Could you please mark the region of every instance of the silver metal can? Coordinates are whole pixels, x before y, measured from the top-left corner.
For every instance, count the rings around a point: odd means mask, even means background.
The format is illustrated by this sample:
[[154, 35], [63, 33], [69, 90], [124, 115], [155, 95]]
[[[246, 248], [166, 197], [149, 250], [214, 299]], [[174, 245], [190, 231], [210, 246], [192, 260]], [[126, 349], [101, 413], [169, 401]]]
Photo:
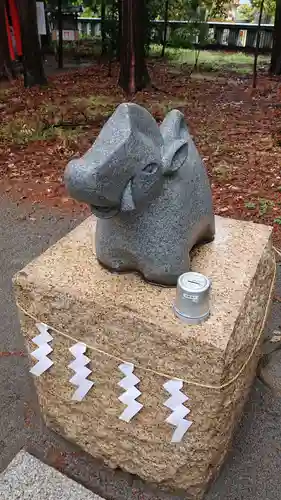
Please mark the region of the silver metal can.
[[175, 314], [182, 320], [190, 324], [198, 324], [208, 319], [210, 314], [209, 301], [211, 285], [211, 281], [205, 276], [199, 273], [193, 272], [189, 272], [183, 274], [178, 278], [176, 296], [174, 307]]

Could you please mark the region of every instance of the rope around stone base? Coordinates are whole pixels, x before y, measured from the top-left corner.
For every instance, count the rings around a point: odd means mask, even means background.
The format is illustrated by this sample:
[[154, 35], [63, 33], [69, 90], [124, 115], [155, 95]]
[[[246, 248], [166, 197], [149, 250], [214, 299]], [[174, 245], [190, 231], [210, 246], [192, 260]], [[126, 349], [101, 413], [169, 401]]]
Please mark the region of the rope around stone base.
[[[190, 379], [182, 379], [166, 373], [160, 372], [138, 364], [131, 360], [128, 361], [93, 346], [87, 344], [87, 348], [122, 363], [129, 363], [134, 364], [135, 368], [151, 373], [155, 375], [169, 379], [180, 380], [185, 383], [194, 386], [214, 390], [221, 390], [230, 386], [237, 380], [248, 364], [252, 357], [261, 338], [268, 315], [271, 300], [276, 277], [276, 262], [275, 260], [274, 275], [271, 283], [269, 295], [261, 327], [257, 338], [248, 357], [234, 377], [227, 382], [219, 386], [200, 383]], [[54, 332], [75, 343], [80, 342], [77, 339], [55, 328], [48, 324], [47, 326]], [[22, 313], [37, 323], [44, 323], [27, 311], [17, 301], [17, 306]], [[281, 253], [277, 249], [273, 247], [274, 251], [281, 257]]]

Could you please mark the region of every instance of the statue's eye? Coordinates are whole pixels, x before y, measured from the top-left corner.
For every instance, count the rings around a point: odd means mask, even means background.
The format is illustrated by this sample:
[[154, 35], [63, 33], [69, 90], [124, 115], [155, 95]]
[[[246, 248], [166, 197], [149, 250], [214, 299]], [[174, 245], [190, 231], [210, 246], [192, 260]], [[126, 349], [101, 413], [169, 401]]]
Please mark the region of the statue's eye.
[[144, 174], [145, 173], [148, 174], [152, 174], [156, 173], [158, 169], [158, 165], [156, 163], [152, 163], [148, 165], [143, 169]]

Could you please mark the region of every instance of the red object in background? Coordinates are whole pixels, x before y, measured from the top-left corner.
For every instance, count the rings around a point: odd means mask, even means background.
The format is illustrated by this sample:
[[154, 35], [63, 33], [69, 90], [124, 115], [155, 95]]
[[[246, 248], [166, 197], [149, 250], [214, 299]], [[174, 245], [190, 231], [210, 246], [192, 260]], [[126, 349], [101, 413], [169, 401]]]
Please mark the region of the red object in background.
[[[22, 49], [22, 45], [20, 25], [19, 16], [17, 8], [14, 0], [7, 0], [5, 11], [6, 28], [9, 48], [11, 60], [14, 61], [16, 58], [16, 56], [23, 56]], [[14, 40], [12, 39], [14, 35]]]
[[15, 0], [8, 0], [9, 9], [12, 23], [12, 28], [13, 26], [14, 31], [16, 46], [17, 55], [22, 57], [22, 44], [21, 37], [20, 24], [18, 11], [15, 2]]
[[13, 46], [11, 31], [10, 26], [6, 9], [5, 8], [5, 13], [6, 31], [7, 33], [8, 43], [10, 54], [11, 60], [14, 61], [15, 59], [15, 54]]

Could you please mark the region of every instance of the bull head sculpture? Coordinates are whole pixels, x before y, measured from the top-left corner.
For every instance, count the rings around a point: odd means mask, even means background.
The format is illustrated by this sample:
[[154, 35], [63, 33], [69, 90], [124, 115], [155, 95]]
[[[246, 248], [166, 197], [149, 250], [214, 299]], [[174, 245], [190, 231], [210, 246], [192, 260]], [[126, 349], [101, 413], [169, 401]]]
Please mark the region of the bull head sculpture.
[[[107, 122], [91, 149], [80, 159], [71, 161], [65, 170], [65, 182], [70, 195], [79, 201], [89, 204], [92, 211], [98, 218], [96, 234], [96, 245], [97, 257], [101, 263], [114, 270], [139, 270], [148, 280], [166, 284], [175, 285], [179, 274], [189, 269], [189, 252], [193, 245], [203, 240], [211, 241], [214, 235], [214, 221], [210, 189], [206, 173], [186, 126], [183, 115], [177, 110], [171, 110], [159, 128], [153, 117], [143, 108], [135, 104], [121, 104]], [[194, 217], [192, 205], [195, 200], [198, 206], [199, 215]], [[153, 238], [162, 242], [154, 247]], [[197, 178], [200, 183], [197, 187], [193, 185]], [[173, 253], [164, 258], [165, 251]], [[160, 246], [167, 240], [166, 249]], [[172, 239], [174, 248], [170, 248]], [[154, 252], [154, 258], [148, 255]], [[171, 205], [173, 209], [171, 218]]]

